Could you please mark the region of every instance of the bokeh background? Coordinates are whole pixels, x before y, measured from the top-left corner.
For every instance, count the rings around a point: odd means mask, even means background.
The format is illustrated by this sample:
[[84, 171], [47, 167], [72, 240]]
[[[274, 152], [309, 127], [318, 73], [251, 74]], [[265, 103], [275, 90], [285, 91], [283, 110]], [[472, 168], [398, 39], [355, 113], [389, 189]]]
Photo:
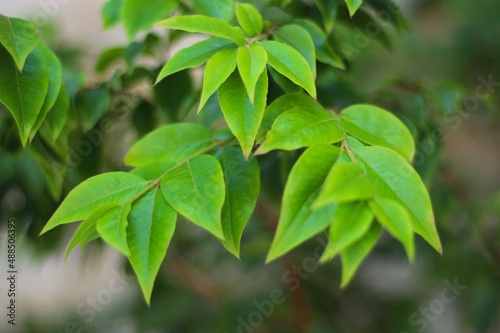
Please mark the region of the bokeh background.
[[[500, 333], [500, 79], [500, 2], [488, 0], [402, 0], [400, 4], [411, 27], [408, 32], [397, 32], [387, 35], [394, 41], [392, 49], [385, 47], [378, 36], [363, 44], [353, 55], [345, 74], [326, 72], [317, 79], [323, 104], [339, 108], [360, 101], [381, 105], [393, 111], [405, 121], [418, 138], [416, 167], [431, 192], [436, 219], [444, 250], [441, 257], [419, 238], [415, 263], [409, 264], [400, 245], [389, 237], [383, 237], [347, 289], [339, 289], [341, 267], [339, 259], [318, 268], [312, 257], [326, 235], [310, 241], [282, 260], [264, 266], [264, 258], [270, 244], [277, 217], [271, 198], [262, 199], [244, 234], [241, 261], [228, 254], [213, 238], [181, 221], [157, 280], [150, 308], [146, 305], [130, 270], [122, 256], [103, 244], [95, 241], [81, 256], [77, 249], [64, 261], [65, 247], [75, 228], [68, 226], [42, 236], [37, 235], [58, 204], [49, 194], [39, 166], [22, 151], [12, 148], [8, 139], [8, 127], [2, 124], [0, 155], [0, 220], [15, 218], [18, 225], [18, 320], [16, 328], [7, 325], [3, 314], [0, 321], [0, 332], [220, 332], [409, 333]], [[74, 72], [86, 76], [88, 84], [102, 80], [105, 74], [95, 75], [94, 67], [101, 52], [113, 46], [126, 46], [127, 40], [121, 26], [103, 32], [100, 11], [104, 0], [19, 0], [0, 2], [0, 14], [33, 19], [47, 16], [47, 23], [40, 26], [47, 40]], [[111, 131], [93, 153], [78, 163], [78, 175], [70, 176], [67, 188], [94, 174], [122, 167], [121, 158], [141, 131], [130, 131], [127, 119], [117, 119]], [[0, 281], [0, 300], [4, 309], [6, 282], [2, 277]], [[271, 176], [263, 179], [263, 186], [275, 187]], [[5, 223], [1, 222], [0, 231], [5, 238]], [[6, 261], [3, 242], [0, 257]], [[141, 124], [149, 127], [146, 115]]]

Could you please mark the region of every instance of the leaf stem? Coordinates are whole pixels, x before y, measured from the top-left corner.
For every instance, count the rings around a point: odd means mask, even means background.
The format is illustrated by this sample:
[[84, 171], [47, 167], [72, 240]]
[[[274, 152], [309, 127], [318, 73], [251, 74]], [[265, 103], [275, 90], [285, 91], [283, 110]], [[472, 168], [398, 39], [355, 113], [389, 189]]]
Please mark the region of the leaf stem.
[[356, 163], [358, 162], [353, 154], [351, 149], [348, 144], [346, 140], [343, 140], [341, 144], [341, 148], [346, 152], [351, 160], [352, 161]]

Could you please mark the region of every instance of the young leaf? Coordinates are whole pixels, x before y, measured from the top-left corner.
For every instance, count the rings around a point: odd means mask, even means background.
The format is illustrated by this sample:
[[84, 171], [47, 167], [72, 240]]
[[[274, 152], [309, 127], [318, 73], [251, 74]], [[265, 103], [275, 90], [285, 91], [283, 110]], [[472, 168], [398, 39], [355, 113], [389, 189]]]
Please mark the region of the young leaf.
[[262, 32], [263, 28], [263, 21], [261, 16], [257, 9], [253, 5], [244, 3], [238, 3], [236, 6], [236, 16], [239, 24], [247, 35], [253, 37], [258, 35]]
[[284, 192], [281, 211], [277, 231], [270, 250], [267, 257], [266, 262], [273, 260], [282, 255], [327, 227], [330, 223], [332, 214], [335, 209], [334, 205], [314, 210], [312, 209], [311, 205], [316, 198], [327, 176], [329, 171], [339, 156], [340, 151], [337, 147], [326, 144], [317, 144], [306, 150], [294, 165], [289, 176]]
[[373, 219], [373, 214], [365, 201], [358, 201], [358, 202], [344, 203], [339, 203], [336, 208], [331, 218], [331, 222], [329, 230], [329, 243], [321, 257], [320, 262], [325, 262], [330, 260], [333, 258], [340, 252], [364, 236], [369, 229]]
[[220, 164], [213, 156], [207, 155], [201, 155], [185, 162], [185, 163], [169, 172], [164, 176], [161, 182], [161, 190], [169, 204], [179, 213], [210, 232], [220, 239], [224, 239], [221, 221], [221, 212], [225, 199], [225, 188], [223, 174]]
[[297, 108], [305, 110], [316, 110], [312, 112], [323, 112], [325, 111], [319, 103], [306, 94], [300, 93], [295, 93], [291, 94], [287, 94], [280, 97], [270, 104], [265, 111], [261, 126], [257, 137], [257, 141], [262, 144], [268, 131], [271, 130], [273, 124], [278, 116], [282, 114], [282, 113], [291, 109]]
[[109, 0], [102, 6], [101, 16], [103, 20], [103, 25], [104, 29], [108, 29], [114, 26], [119, 23], [121, 16], [120, 18], [121, 13], [121, 9], [125, 0]]
[[59, 225], [81, 220], [85, 220], [89, 215], [103, 204], [110, 203], [120, 205], [124, 203], [145, 189], [148, 185], [146, 181], [142, 178], [125, 172], [109, 172], [92, 177], [83, 182], [71, 191], [42, 230], [41, 234], [46, 232]]
[[314, 207], [319, 207], [333, 203], [340, 202], [345, 202], [368, 199], [373, 195], [374, 188], [364, 171], [354, 162], [348, 162], [338, 161], [333, 167], [330, 172], [325, 183], [323, 190], [314, 204]]
[[333, 115], [323, 110], [310, 109], [306, 110], [297, 108], [292, 109], [284, 112], [276, 118], [271, 129], [267, 134], [266, 139], [255, 154], [264, 154], [272, 150], [278, 149], [285, 150], [294, 150], [303, 147], [307, 147], [317, 143], [333, 143], [341, 141], [345, 136], [338, 119]]
[[196, 33], [202, 33], [206, 34], [231, 40], [240, 46], [244, 45], [246, 42], [245, 36], [240, 28], [234, 27], [219, 19], [200, 15], [190, 15], [188, 16], [176, 16], [157, 23], [156, 26], [171, 29], [183, 30], [184, 31]]
[[396, 238], [401, 241], [405, 248], [410, 261], [413, 261], [414, 255], [414, 244], [412, 226], [412, 222], [407, 210], [396, 201], [389, 199], [376, 197], [375, 199], [368, 202], [369, 207], [374, 214], [377, 220]]
[[132, 207], [128, 217], [127, 240], [130, 251], [129, 260], [134, 270], [146, 301], [149, 305], [154, 282], [160, 267], [175, 229], [177, 215], [170, 205], [166, 201], [158, 189], [154, 188], [132, 204]]
[[224, 21], [228, 21], [234, 17], [235, 9], [235, 0], [212, 0], [208, 1], [204, 0], [192, 0], [195, 12], [199, 13], [203, 15], [210, 16], [220, 19]]
[[298, 25], [293, 24], [284, 26], [272, 33], [274, 38], [274, 39], [278, 41], [289, 45], [296, 49], [307, 61], [312, 72], [314, 77], [316, 77], [316, 62], [315, 47], [312, 39], [309, 33], [302, 27]]
[[[10, 54], [14, 60], [17, 68], [20, 72], [23, 70], [25, 62], [28, 56], [35, 48], [39, 44], [40, 38], [35, 25], [29, 21], [17, 18], [11, 18], [0, 14], [0, 44], [2, 44]], [[3, 55], [2, 56], [2, 68], [4, 65]]]
[[189, 47], [183, 49], [176, 53], [166, 64], [162, 69], [155, 83], [157, 83], [169, 75], [188, 68], [194, 68], [200, 66], [218, 52], [227, 49], [237, 47], [231, 40], [220, 38], [210, 38], [210, 39], [199, 42]]
[[286, 44], [275, 41], [265, 41], [260, 43], [266, 50], [268, 54], [268, 64], [276, 70], [276, 71], [290, 79], [291, 81], [305, 89], [313, 98], [316, 98], [316, 89], [314, 79], [314, 75], [306, 59], [294, 48]]
[[312, 38], [315, 48], [316, 59], [321, 62], [329, 65], [333, 67], [341, 69], [346, 69], [341, 58], [332, 50], [328, 44], [327, 37], [321, 28], [315, 23], [309, 20], [298, 20], [297, 23], [305, 29], [309, 33]]
[[412, 135], [406, 126], [395, 116], [386, 110], [370, 105], [359, 104], [348, 107], [343, 110], [341, 114], [341, 123], [344, 129], [350, 134], [360, 140], [372, 145], [383, 146], [394, 150], [404, 157], [406, 160], [411, 161], [415, 152], [415, 144]]
[[58, 138], [65, 126], [68, 114], [69, 106], [69, 98], [65, 86], [62, 84], [56, 101], [52, 108], [48, 113], [45, 119], [45, 123], [50, 132], [51, 137], [54, 142]]
[[266, 70], [260, 76], [256, 86], [256, 95], [254, 103], [252, 104], [247, 94], [243, 83], [238, 73], [234, 73], [219, 89], [219, 102], [225, 118], [231, 131], [236, 137], [240, 143], [245, 159], [248, 159], [252, 151], [257, 133], [264, 114], [266, 104], [268, 87], [268, 80]]
[[252, 104], [254, 103], [255, 89], [257, 82], [259, 78], [266, 68], [268, 58], [267, 57], [267, 53], [263, 47], [257, 44], [252, 44], [252, 45], [238, 48], [237, 63], [239, 73], [244, 84], [248, 95]]
[[253, 157], [247, 160], [245, 160], [240, 149], [234, 146], [225, 146], [217, 156], [223, 170], [226, 188], [226, 197], [224, 205], [222, 209], [222, 226], [225, 239], [222, 243], [228, 251], [239, 258], [240, 250], [240, 243], [243, 231], [254, 210], [260, 190], [260, 170], [257, 160]]
[[349, 11], [350, 16], [352, 17], [362, 4], [362, 0], [345, 0], [346, 3]]
[[143, 0], [125, 0], [121, 8], [121, 17], [127, 36], [130, 41], [134, 39], [135, 35], [141, 30], [150, 29], [154, 23], [166, 17], [171, 12], [179, 6], [179, 0], [171, 0], [167, 1], [163, 0], [149, 0], [146, 6]]
[[419, 234], [440, 253], [442, 252], [440, 241], [436, 230], [430, 197], [421, 179], [414, 169], [398, 154], [392, 150], [384, 147], [370, 147], [368, 146], [355, 149], [353, 151], [357, 160], [363, 164], [366, 170], [368, 177], [374, 185], [375, 189], [375, 194], [381, 197], [395, 200], [404, 207], [405, 207], [410, 214], [414, 231]]
[[131, 202], [127, 202], [120, 206], [116, 206], [104, 213], [99, 219], [96, 225], [96, 228], [100, 236], [108, 243], [126, 256], [130, 256], [130, 252], [127, 241], [127, 230], [128, 222], [127, 218], [131, 208]]
[[96, 225], [100, 218], [107, 212], [117, 206], [112, 203], [108, 203], [102, 205], [90, 214], [81, 224], [76, 231], [69, 243], [65, 255], [65, 259], [73, 248], [80, 244], [83, 252], [83, 249], [90, 240], [95, 239], [93, 235], [96, 231]]
[[57, 57], [52, 50], [42, 43], [38, 46], [42, 52], [48, 66], [49, 74], [49, 84], [44, 103], [37, 117], [35, 124], [31, 130], [29, 140], [31, 141], [44, 121], [47, 115], [54, 105], [58, 98], [62, 83], [62, 65], [60, 61]]
[[36, 48], [29, 54], [24, 65], [22, 72], [19, 72], [14, 60], [4, 47], [0, 44], [0, 61], [2, 65], [0, 67], [0, 100], [11, 112], [16, 122], [19, 129], [22, 145], [26, 146], [31, 131], [34, 126], [39, 113], [44, 103], [49, 84], [49, 72], [46, 60], [40, 48]]
[[346, 287], [363, 261], [375, 246], [380, 236], [381, 230], [380, 225], [376, 223], [373, 223], [369, 230], [363, 237], [343, 251], [342, 251], [340, 255], [342, 263], [342, 279], [341, 286], [342, 288]]
[[217, 90], [224, 81], [233, 73], [236, 68], [237, 62], [237, 56], [238, 52], [237, 49], [231, 49], [218, 52], [208, 61], [204, 71], [203, 86], [198, 112], [200, 112], [203, 107], [212, 94]]
[[322, 15], [326, 33], [329, 34], [332, 32], [334, 26], [337, 13], [337, 9], [339, 4], [341, 0], [315, 0], [315, 2]]
[[153, 163], [163, 162], [161, 163], [172, 162], [177, 163], [182, 161], [197, 152], [211, 145], [213, 141], [211, 132], [206, 128], [198, 124], [188, 123], [180, 123], [162, 127], [150, 133], [134, 144], [125, 157], [126, 164], [138, 167]]

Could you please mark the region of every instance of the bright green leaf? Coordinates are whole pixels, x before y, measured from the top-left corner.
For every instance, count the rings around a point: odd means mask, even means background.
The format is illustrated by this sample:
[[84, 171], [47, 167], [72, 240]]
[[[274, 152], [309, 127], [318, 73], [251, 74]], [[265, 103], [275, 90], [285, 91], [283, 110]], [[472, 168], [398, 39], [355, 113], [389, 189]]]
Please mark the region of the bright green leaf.
[[[6, 17], [6, 16], [0, 14], [0, 44], [2, 44], [14, 59], [15, 62], [19, 71], [23, 70], [25, 62], [28, 56], [35, 48], [39, 44], [40, 38], [36, 26], [32, 23], [23, 19]], [[2, 58], [2, 68], [4, 65], [4, 61]]]
[[127, 218], [131, 208], [131, 202], [127, 202], [121, 206], [117, 206], [105, 212], [99, 219], [96, 225], [96, 228], [100, 236], [109, 244], [128, 257], [130, 252], [127, 241], [127, 230], [128, 222]]
[[108, 29], [116, 25], [120, 20], [121, 11], [123, 4], [125, 0], [108, 0], [103, 6], [101, 12], [101, 16], [103, 20], [103, 25], [104, 29]]
[[343, 250], [364, 236], [369, 229], [373, 219], [373, 214], [365, 201], [357, 201], [359, 202], [341, 203], [338, 204], [331, 218], [331, 224], [329, 230], [329, 243], [324, 252], [319, 262], [325, 262], [330, 260]]
[[261, 46], [257, 44], [253, 44], [249, 46], [239, 48], [237, 58], [237, 62], [238, 70], [245, 86], [248, 95], [252, 104], [254, 103], [255, 89], [257, 82], [259, 78], [266, 68], [268, 58], [266, 50]]
[[436, 228], [430, 198], [426, 188], [421, 179], [414, 169], [398, 154], [392, 150], [384, 147], [368, 147], [357, 148], [353, 151], [357, 160], [363, 164], [366, 170], [368, 176], [375, 188], [375, 194], [381, 197], [395, 200], [409, 211], [412, 222], [414, 231], [419, 234], [441, 254], [442, 250], [438, 234]]
[[363, 237], [343, 251], [342, 251], [340, 255], [342, 263], [342, 279], [341, 286], [342, 288], [346, 287], [363, 261], [375, 246], [380, 236], [381, 230], [380, 225], [376, 223], [373, 223], [370, 229]]
[[263, 29], [263, 21], [261, 16], [257, 9], [253, 5], [245, 3], [238, 3], [236, 6], [236, 15], [238, 22], [246, 34], [251, 37], [255, 37], [261, 33]]
[[308, 32], [302, 27], [294, 24], [295, 25], [286, 25], [273, 32], [274, 39], [278, 41], [290, 45], [300, 53], [308, 63], [314, 77], [316, 77], [316, 62], [315, 47], [312, 38]]
[[236, 48], [233, 50], [228, 50], [220, 51], [213, 56], [207, 63], [204, 73], [203, 82], [203, 86], [200, 104], [199, 105], [198, 112], [202, 109], [205, 104], [212, 94], [215, 93], [222, 83], [235, 71], [237, 63], [237, 56], [238, 52]]
[[148, 0], [147, 5], [141, 0], [125, 0], [121, 8], [121, 18], [129, 40], [133, 40], [135, 36], [139, 31], [151, 28], [154, 23], [164, 18], [180, 5], [178, 0], [171, 0], [167, 1], [163, 0]]
[[373, 194], [374, 188], [364, 171], [354, 162], [348, 162], [338, 161], [333, 167], [328, 176], [323, 190], [314, 204], [314, 207], [319, 207], [333, 203], [369, 199]]
[[324, 229], [329, 225], [335, 206], [333, 205], [318, 209], [313, 210], [311, 206], [313, 202], [317, 197], [328, 173], [339, 156], [340, 151], [337, 147], [326, 144], [318, 144], [311, 147], [305, 151], [295, 164], [292, 169], [285, 187], [281, 209], [280, 217], [276, 234], [266, 260], [268, 262], [284, 254]]
[[187, 16], [176, 16], [157, 23], [156, 25], [164, 28], [181, 30], [194, 33], [202, 33], [206, 34], [231, 40], [240, 46], [244, 45], [246, 42], [245, 36], [240, 28], [234, 27], [219, 19], [200, 15], [191, 15]]
[[411, 161], [415, 152], [415, 144], [412, 135], [406, 126], [395, 116], [386, 110], [370, 105], [359, 104], [348, 107], [343, 110], [341, 114], [341, 123], [344, 129], [350, 134], [358, 139], [371, 145], [382, 146], [393, 149], [409, 161]]
[[49, 84], [49, 69], [45, 58], [40, 48], [36, 48], [29, 54], [24, 65], [22, 72], [19, 72], [14, 60], [4, 47], [0, 44], [0, 61], [2, 65], [0, 67], [0, 100], [11, 112], [18, 126], [22, 143], [25, 147], [29, 138], [29, 136], [44, 103]]
[[175, 229], [177, 215], [170, 205], [167, 203], [159, 190], [156, 188], [147, 193], [132, 204], [132, 207], [128, 217], [127, 240], [130, 251], [129, 260], [134, 270], [146, 301], [149, 305], [155, 279], [166, 254], [167, 249]]
[[368, 202], [370, 208], [379, 222], [396, 238], [401, 241], [405, 248], [410, 261], [413, 261], [414, 255], [414, 244], [411, 218], [406, 209], [396, 201], [384, 198], [376, 198]]
[[275, 149], [288, 150], [294, 150], [303, 147], [307, 147], [317, 143], [333, 143], [341, 141], [345, 136], [338, 119], [333, 115], [323, 110], [294, 108], [284, 112], [276, 118], [270, 131], [267, 133], [266, 140], [257, 151], [256, 154], [264, 154]]
[[350, 16], [352, 17], [362, 4], [362, 0], [345, 0], [346, 3], [349, 11]]
[[198, 124], [188, 123], [180, 123], [162, 127], [150, 133], [134, 144], [125, 157], [126, 164], [138, 167], [152, 163], [165, 162], [171, 162], [178, 163], [209, 146], [213, 143], [212, 135], [210, 131], [204, 127]]
[[314, 110], [314, 112], [323, 112], [325, 111], [320, 104], [309, 96], [302, 93], [295, 93], [291, 94], [288, 94], [281, 96], [274, 101], [266, 108], [257, 139], [259, 143], [263, 142], [268, 131], [271, 130], [273, 124], [277, 117], [282, 114], [282, 113], [291, 109], [297, 108], [305, 110]]
[[252, 104], [247, 94], [243, 83], [238, 73], [234, 73], [221, 87], [218, 95], [221, 108], [229, 127], [240, 143], [246, 160], [252, 151], [255, 141], [264, 113], [266, 104], [268, 87], [268, 80], [266, 71], [264, 71], [260, 77], [256, 87], [256, 95], [254, 103]]
[[59, 225], [81, 220], [85, 220], [89, 215], [103, 204], [110, 203], [119, 205], [124, 203], [134, 197], [148, 186], [147, 182], [143, 178], [124, 172], [109, 172], [92, 177], [81, 183], [71, 191], [61, 204], [43, 229], [41, 233], [42, 234]]
[[223, 231], [221, 223], [221, 212], [225, 199], [225, 189], [223, 173], [220, 164], [213, 156], [207, 155], [201, 155], [185, 162], [185, 163], [167, 173], [163, 178], [161, 184], [161, 189], [165, 197], [171, 206], [178, 212], [198, 225], [206, 229], [220, 239], [224, 239]]
[[212, 0], [208, 1], [204, 0], [192, 0], [193, 6], [196, 12], [205, 15], [214, 17], [220, 19], [224, 21], [228, 21], [234, 17], [235, 9], [235, 0]]
[[276, 70], [276, 71], [290, 79], [291, 81], [305, 89], [313, 98], [316, 98], [316, 89], [314, 79], [314, 75], [306, 59], [294, 48], [286, 44], [275, 41], [266, 41], [259, 43], [265, 48], [268, 53], [268, 64]]
[[182, 49], [173, 56], [162, 69], [155, 83], [157, 83], [169, 75], [188, 68], [194, 68], [200, 66], [218, 52], [231, 48], [237, 47], [231, 40], [220, 38], [211, 38], [207, 40], [199, 42], [189, 47]]
[[224, 205], [222, 209], [222, 226], [225, 239], [222, 243], [232, 254], [239, 258], [240, 250], [240, 243], [243, 231], [254, 210], [260, 190], [260, 170], [257, 160], [253, 157], [247, 160], [245, 160], [240, 149], [234, 146], [225, 146], [217, 156], [221, 164], [223, 170], [226, 188], [226, 197]]

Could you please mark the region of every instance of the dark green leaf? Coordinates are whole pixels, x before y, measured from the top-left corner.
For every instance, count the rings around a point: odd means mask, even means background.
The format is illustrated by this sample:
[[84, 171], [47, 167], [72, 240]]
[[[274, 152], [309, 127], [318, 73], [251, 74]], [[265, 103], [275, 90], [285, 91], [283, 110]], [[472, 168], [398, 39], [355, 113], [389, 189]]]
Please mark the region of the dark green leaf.
[[111, 105], [111, 96], [108, 90], [104, 86], [82, 91], [77, 94], [75, 100], [75, 111], [82, 124], [84, 131], [87, 131], [93, 128], [98, 122], [104, 114], [104, 113], [108, 111]]
[[64, 85], [61, 85], [60, 91], [56, 101], [52, 108], [48, 113], [46, 117], [45, 122], [50, 132], [52, 140], [56, 140], [65, 126], [68, 114], [69, 106], [69, 99]]
[[317, 6], [321, 13], [323, 20], [325, 28], [327, 34], [331, 33], [334, 27], [337, 11], [338, 6], [341, 0], [314, 0]]

